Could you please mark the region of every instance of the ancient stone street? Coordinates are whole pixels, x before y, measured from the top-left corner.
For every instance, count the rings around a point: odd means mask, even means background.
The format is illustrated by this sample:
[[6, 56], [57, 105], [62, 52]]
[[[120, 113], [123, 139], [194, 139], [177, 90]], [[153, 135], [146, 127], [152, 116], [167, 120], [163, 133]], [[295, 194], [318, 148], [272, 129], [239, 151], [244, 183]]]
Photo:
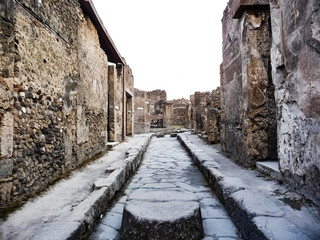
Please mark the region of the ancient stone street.
[[[176, 139], [167, 136], [163, 138], [152, 138], [151, 142], [144, 156], [142, 164], [123, 194], [101, 220], [101, 222], [91, 236], [90, 240], [109, 239], [115, 239], [119, 238], [121, 232], [122, 239], [130, 231], [130, 227], [134, 228], [138, 226], [128, 226], [127, 217], [123, 224], [126, 226], [121, 226], [123, 217], [124, 207], [127, 211], [127, 205], [134, 209], [129, 209], [130, 212], [138, 215], [137, 218], [146, 218], [144, 224], [158, 221], [158, 226], [150, 226], [149, 231], [152, 236], [140, 229], [141, 239], [171, 239], [169, 235], [163, 236], [172, 229], [161, 229], [161, 223], [178, 221], [177, 216], [189, 213], [184, 207], [191, 203], [199, 204], [201, 211], [202, 220], [199, 224], [203, 226], [204, 235], [204, 239], [240, 239], [237, 233], [237, 229], [213, 193], [208, 187], [203, 177], [187, 153]], [[197, 234], [180, 231], [181, 232], [173, 232], [174, 239], [191, 239], [192, 234]], [[151, 233], [153, 228], [158, 228], [158, 233]], [[136, 205], [136, 212], [132, 205], [137, 203], [141, 203]], [[197, 239], [203, 239], [200, 234]]]

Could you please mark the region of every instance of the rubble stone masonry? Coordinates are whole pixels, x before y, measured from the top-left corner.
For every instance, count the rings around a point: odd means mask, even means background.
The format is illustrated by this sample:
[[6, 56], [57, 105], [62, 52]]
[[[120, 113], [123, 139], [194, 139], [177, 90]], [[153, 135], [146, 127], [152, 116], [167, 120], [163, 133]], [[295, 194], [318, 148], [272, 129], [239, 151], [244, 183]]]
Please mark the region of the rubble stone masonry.
[[[66, 173], [80, 165], [86, 160], [105, 150], [108, 138], [108, 57], [100, 46], [98, 33], [90, 18], [83, 13], [78, 0], [52, 0], [48, 1], [28, 0], [5, 0], [0, 2], [0, 143], [0, 208], [19, 201], [24, 198], [44, 189]], [[129, 73], [127, 78], [133, 77], [129, 68]]]
[[192, 123], [194, 131], [195, 132], [202, 135], [208, 142], [213, 143], [220, 143], [220, 97], [221, 99], [220, 87], [210, 92], [197, 92], [191, 97], [192, 107]]

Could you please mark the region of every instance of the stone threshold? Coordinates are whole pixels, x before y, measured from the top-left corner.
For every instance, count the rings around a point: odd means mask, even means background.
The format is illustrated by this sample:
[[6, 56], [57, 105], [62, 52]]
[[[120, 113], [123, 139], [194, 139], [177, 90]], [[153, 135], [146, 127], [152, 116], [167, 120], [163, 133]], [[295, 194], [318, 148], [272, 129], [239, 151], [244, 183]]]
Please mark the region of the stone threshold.
[[256, 166], [258, 171], [263, 174], [269, 176], [272, 180], [281, 181], [283, 180], [282, 177], [281, 173], [279, 169], [279, 162], [277, 161], [263, 161], [259, 162], [256, 162]]

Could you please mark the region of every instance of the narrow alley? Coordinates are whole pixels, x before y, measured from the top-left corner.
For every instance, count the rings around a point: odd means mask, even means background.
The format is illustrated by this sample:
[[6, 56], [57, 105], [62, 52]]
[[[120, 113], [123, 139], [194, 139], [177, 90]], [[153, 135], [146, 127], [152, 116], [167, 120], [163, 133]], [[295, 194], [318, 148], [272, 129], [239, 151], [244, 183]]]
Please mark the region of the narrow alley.
[[[120, 231], [125, 234], [121, 226], [124, 207], [131, 198], [137, 198], [132, 195], [138, 195], [142, 203], [158, 201], [156, 192], [168, 193], [167, 202], [167, 206], [176, 201], [175, 196], [180, 193], [186, 196], [191, 193], [195, 196], [194, 200], [200, 203], [202, 222], [205, 239], [241, 239], [237, 233], [237, 229], [212, 191], [208, 188], [207, 184], [202, 175], [192, 161], [188, 154], [177, 140], [178, 139], [167, 136], [163, 138], [152, 138], [149, 146], [145, 154], [141, 165], [122, 195], [119, 199], [101, 220], [96, 229], [90, 237], [91, 240], [114, 239], [118, 239], [120, 235]], [[140, 239], [168, 239], [160, 235], [154, 235], [152, 236], [140, 230]], [[182, 204], [176, 207], [179, 209], [170, 209], [174, 210], [172, 214], [179, 214], [179, 210], [184, 211], [183, 207], [187, 204]], [[191, 235], [187, 238], [183, 237], [185, 233], [181, 232], [176, 234], [174, 239], [190, 239]], [[158, 210], [168, 215], [168, 212], [164, 211]], [[158, 229], [157, 234], [161, 234], [161, 230]], [[151, 209], [150, 216], [152, 211], [156, 209]]]

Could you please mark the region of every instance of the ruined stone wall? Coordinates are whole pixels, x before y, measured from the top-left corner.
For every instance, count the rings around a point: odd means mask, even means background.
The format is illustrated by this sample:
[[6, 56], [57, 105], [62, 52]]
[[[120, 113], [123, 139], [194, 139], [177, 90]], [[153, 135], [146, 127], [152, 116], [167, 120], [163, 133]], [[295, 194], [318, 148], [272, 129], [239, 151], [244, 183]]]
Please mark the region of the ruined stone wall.
[[[277, 159], [275, 139], [276, 139], [275, 102], [273, 93], [274, 89], [271, 77], [270, 52], [271, 27], [270, 24], [270, 11], [267, 6], [261, 7], [244, 9], [239, 15], [239, 9], [242, 9], [238, 1], [230, 1], [227, 8], [224, 13], [223, 22], [223, 61], [221, 69], [222, 114], [221, 119], [222, 131], [221, 135], [222, 139], [222, 149], [235, 157], [242, 164], [246, 166], [253, 166], [257, 160]], [[259, 3], [264, 2], [268, 3], [268, 1], [258, 1]]]
[[67, 172], [83, 163], [83, 161], [103, 151], [107, 137], [106, 129], [107, 123], [107, 57], [100, 47], [97, 34], [90, 20], [84, 16], [77, 1], [73, 0], [66, 1], [62, 0], [43, 1], [27, 0], [7, 0], [0, 3], [0, 46], [0, 103], [0, 207], [20, 200], [25, 197], [43, 189]]
[[186, 99], [182, 98], [183, 99], [178, 99], [167, 101], [165, 104], [165, 114], [164, 112], [165, 126], [168, 127], [174, 125], [182, 125], [187, 128], [189, 128], [190, 124], [190, 101]]
[[150, 115], [149, 100], [147, 97], [147, 92], [138, 89], [134, 89], [134, 132], [135, 134], [148, 133], [150, 132]]
[[158, 90], [155, 90], [147, 92], [147, 98], [149, 99], [150, 105], [150, 115], [151, 113], [150, 119], [153, 124], [151, 124], [151, 127], [163, 127], [163, 124], [160, 124], [164, 122], [164, 109], [165, 103], [167, 100], [167, 96], [165, 91], [157, 89]]
[[221, 95], [220, 88], [218, 88], [214, 90], [207, 96], [207, 101], [206, 105], [207, 111], [206, 110], [207, 117], [206, 126], [205, 126], [207, 137], [208, 142], [213, 143], [220, 143], [220, 108], [221, 102], [220, 104]]
[[220, 87], [210, 92], [197, 92], [193, 95], [191, 104], [192, 106], [193, 126], [195, 132], [204, 136], [208, 142], [213, 143], [220, 143]]
[[209, 96], [210, 92], [195, 92], [194, 97], [194, 117], [195, 121], [194, 130], [196, 133], [202, 133], [206, 131], [206, 128], [205, 128], [207, 120], [207, 107], [206, 109], [207, 97]]
[[277, 106], [278, 140], [278, 149], [280, 169], [286, 180], [294, 186], [320, 201], [320, 128], [320, 86], [319, 82], [320, 70], [320, 2], [317, 0], [308, 0], [304, 1], [292, 0], [288, 1], [282, 0], [270, 0], [272, 21], [272, 75], [275, 86], [275, 94]]

